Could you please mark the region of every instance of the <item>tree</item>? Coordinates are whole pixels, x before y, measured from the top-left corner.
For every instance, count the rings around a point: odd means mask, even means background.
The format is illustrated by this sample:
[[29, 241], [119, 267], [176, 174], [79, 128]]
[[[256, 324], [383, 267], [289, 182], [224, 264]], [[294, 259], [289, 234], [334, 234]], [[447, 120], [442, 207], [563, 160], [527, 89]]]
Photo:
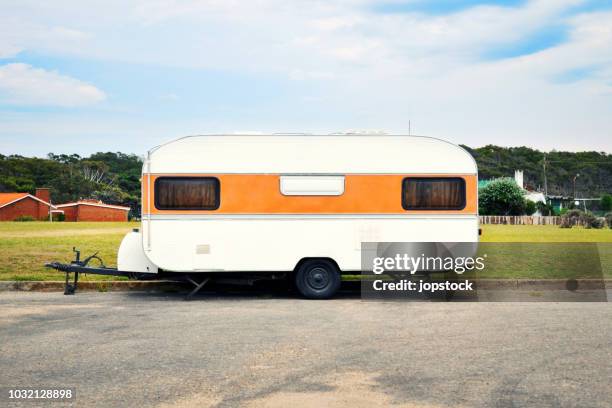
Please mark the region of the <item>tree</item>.
[[513, 175], [516, 169], [524, 169], [524, 184], [532, 189], [540, 191], [544, 190], [544, 175], [546, 175], [547, 193], [554, 195], [571, 195], [573, 191], [572, 179], [578, 172], [580, 176], [577, 189], [582, 196], [600, 196], [604, 193], [612, 193], [612, 154], [601, 152], [571, 152], [553, 151], [545, 153], [526, 147], [503, 147], [492, 145], [475, 148], [467, 148], [477, 162], [480, 179], [486, 180]]
[[600, 200], [600, 202], [601, 210], [607, 212], [612, 210], [612, 195], [608, 194], [603, 194]]
[[512, 178], [500, 178], [494, 180], [484, 187], [479, 192], [479, 212], [483, 215], [522, 215], [525, 211], [525, 201], [523, 191]]
[[84, 198], [98, 198], [108, 203], [127, 205], [137, 214], [140, 203], [140, 177], [142, 166], [142, 161], [138, 156], [119, 153], [108, 152], [104, 153], [96, 153], [87, 158], [74, 154], [69, 155], [51, 153], [45, 158], [30, 158], [17, 155], [0, 155], [0, 192], [25, 192], [34, 193], [37, 187], [49, 187], [51, 191], [51, 198], [53, 203], [63, 203]]

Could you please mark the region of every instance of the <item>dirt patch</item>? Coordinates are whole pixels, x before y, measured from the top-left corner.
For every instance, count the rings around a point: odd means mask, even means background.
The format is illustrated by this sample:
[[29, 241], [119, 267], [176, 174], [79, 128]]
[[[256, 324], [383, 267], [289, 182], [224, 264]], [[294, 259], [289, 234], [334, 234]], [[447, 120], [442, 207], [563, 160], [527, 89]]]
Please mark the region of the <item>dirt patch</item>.
[[246, 373], [249, 375], [257, 375], [256, 371], [263, 370], [273, 370], [285, 366], [293, 366], [300, 363], [301, 359], [307, 356], [312, 358], [316, 358], [318, 354], [316, 350], [312, 350], [306, 347], [306, 345], [296, 342], [295, 344], [289, 345], [279, 345], [270, 350], [254, 355], [250, 361], [248, 361], [246, 365], [249, 369]]
[[205, 391], [189, 397], [179, 399], [174, 401], [170, 403], [163, 403], [156, 406], [158, 408], [211, 408], [215, 406], [221, 402], [221, 398], [216, 395], [211, 391]]
[[[275, 392], [253, 400], [241, 406], [252, 408], [317, 408], [321, 407], [332, 408], [363, 408], [380, 407], [403, 408], [441, 408], [440, 406], [423, 403], [402, 402], [394, 401], [392, 397], [380, 389], [380, 385], [375, 379], [378, 375], [362, 372], [350, 372], [346, 373], [338, 373], [328, 377], [323, 381], [324, 385], [313, 391], [293, 392]], [[181, 407], [206, 408], [224, 405], [222, 395], [211, 390], [207, 390], [169, 403], [162, 403], [156, 408], [170, 408]]]
[[363, 372], [350, 372], [348, 373], [339, 373], [332, 376], [325, 383], [330, 386], [330, 391], [298, 392], [278, 392], [270, 394], [250, 402], [247, 406], [251, 408], [282, 408], [286, 407], [303, 408], [317, 407], [344, 408], [394, 407], [399, 408], [437, 408], [429, 404], [411, 403], [402, 403], [394, 401], [391, 396], [384, 393], [375, 379], [376, 375]]

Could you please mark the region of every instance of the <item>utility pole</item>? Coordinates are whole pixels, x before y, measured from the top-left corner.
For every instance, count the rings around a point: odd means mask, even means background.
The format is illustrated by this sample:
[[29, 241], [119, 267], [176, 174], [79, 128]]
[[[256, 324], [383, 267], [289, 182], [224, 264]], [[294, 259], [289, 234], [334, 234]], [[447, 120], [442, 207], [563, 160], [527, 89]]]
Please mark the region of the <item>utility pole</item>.
[[548, 196], [547, 185], [547, 173], [546, 175], [547, 158], [546, 153], [544, 153], [543, 164], [543, 171], [544, 187], [544, 191], [545, 199], [546, 201]]
[[574, 202], [576, 199], [576, 180], [580, 175], [578, 172], [573, 178], [573, 196]]

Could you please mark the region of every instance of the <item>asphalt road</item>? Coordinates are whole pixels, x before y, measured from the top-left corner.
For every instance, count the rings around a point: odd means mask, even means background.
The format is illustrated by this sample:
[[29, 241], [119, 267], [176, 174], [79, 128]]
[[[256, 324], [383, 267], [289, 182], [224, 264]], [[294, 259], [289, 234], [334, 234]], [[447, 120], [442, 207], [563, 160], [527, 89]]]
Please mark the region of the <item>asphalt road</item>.
[[353, 294], [329, 301], [310, 301], [269, 294], [251, 293], [220, 295], [208, 294], [186, 303], [180, 295], [132, 293], [77, 293], [76, 297], [54, 293], [0, 293], [0, 385], [7, 387], [76, 387], [76, 406], [311, 407], [363, 407], [382, 406], [405, 407], [537, 407], [541, 406], [612, 407], [612, 305], [608, 303], [489, 303], [363, 302]]

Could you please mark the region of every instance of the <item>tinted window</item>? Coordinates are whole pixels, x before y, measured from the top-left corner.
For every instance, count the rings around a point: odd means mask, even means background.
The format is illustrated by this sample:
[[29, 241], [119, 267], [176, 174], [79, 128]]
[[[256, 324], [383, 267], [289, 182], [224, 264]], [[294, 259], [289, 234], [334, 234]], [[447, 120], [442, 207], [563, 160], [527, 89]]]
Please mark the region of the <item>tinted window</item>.
[[403, 180], [402, 193], [402, 205], [405, 210], [459, 210], [464, 208], [466, 203], [465, 181], [461, 178], [406, 178]]
[[214, 210], [219, 207], [220, 193], [220, 184], [218, 179], [213, 177], [162, 177], [155, 180], [155, 208], [165, 210]]

